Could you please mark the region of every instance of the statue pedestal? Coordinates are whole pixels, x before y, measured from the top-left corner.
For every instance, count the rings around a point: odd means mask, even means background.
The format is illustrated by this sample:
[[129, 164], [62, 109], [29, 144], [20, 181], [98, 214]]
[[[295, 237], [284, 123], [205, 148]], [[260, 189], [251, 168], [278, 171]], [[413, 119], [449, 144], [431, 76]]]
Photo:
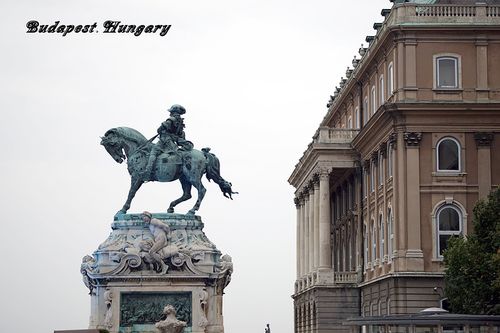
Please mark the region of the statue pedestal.
[[84, 256], [81, 270], [84, 281], [90, 291], [91, 299], [91, 312], [89, 328], [106, 329], [113, 333], [159, 332], [154, 325], [165, 318], [163, 310], [167, 304], [175, 307], [177, 319], [187, 323], [183, 333], [223, 333], [222, 300], [223, 291], [229, 282], [232, 271], [232, 262], [228, 255], [222, 256], [220, 251], [209, 240], [203, 232], [203, 224], [199, 216], [164, 214], [153, 214], [157, 222], [168, 225], [167, 242], [159, 249], [153, 233], [161, 236], [161, 232], [143, 221], [140, 214], [125, 214], [115, 218], [111, 226], [112, 231], [107, 240], [90, 256]]

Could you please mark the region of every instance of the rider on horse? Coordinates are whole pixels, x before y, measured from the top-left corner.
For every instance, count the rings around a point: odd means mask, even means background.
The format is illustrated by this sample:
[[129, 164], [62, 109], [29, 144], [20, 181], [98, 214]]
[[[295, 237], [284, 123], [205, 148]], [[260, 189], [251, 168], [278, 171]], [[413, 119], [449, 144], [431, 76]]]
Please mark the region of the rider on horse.
[[151, 179], [152, 170], [157, 157], [160, 153], [165, 152], [171, 154], [173, 154], [179, 150], [188, 151], [193, 150], [193, 143], [185, 139], [184, 124], [184, 120], [180, 115], [187, 113], [184, 107], [175, 103], [169, 108], [170, 117], [160, 125], [157, 131], [159, 138], [159, 142], [152, 147], [146, 168], [145, 167], [144, 175], [146, 179]]

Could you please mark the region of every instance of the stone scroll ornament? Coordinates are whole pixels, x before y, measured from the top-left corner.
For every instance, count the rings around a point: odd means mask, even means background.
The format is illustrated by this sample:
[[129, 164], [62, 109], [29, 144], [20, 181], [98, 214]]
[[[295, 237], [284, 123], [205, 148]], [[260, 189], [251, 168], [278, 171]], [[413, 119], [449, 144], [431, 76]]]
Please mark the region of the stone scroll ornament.
[[[218, 158], [210, 152], [210, 148], [204, 148], [200, 151], [193, 148], [193, 144], [185, 139], [184, 126], [184, 119], [180, 116], [186, 112], [185, 108], [179, 105], [174, 105], [169, 109], [170, 117], [157, 129], [157, 134], [149, 140], [136, 130], [128, 127], [118, 127], [108, 130], [101, 139], [101, 143], [116, 162], [121, 163], [126, 159], [128, 171], [131, 177], [131, 184], [127, 199], [122, 208], [118, 211], [117, 215], [125, 214], [130, 207], [133, 198], [143, 183], [149, 181], [168, 182], [180, 180], [183, 192], [182, 196], [170, 203], [167, 213], [173, 213], [176, 205], [191, 198], [191, 188], [196, 187], [198, 194], [197, 203], [186, 213], [193, 215], [198, 210], [206, 192], [206, 190], [201, 181], [203, 175], [218, 184], [224, 196], [231, 199], [233, 194], [237, 194], [232, 189], [232, 184], [220, 176], [220, 164]], [[156, 138], [160, 138], [157, 144], [153, 142]]]

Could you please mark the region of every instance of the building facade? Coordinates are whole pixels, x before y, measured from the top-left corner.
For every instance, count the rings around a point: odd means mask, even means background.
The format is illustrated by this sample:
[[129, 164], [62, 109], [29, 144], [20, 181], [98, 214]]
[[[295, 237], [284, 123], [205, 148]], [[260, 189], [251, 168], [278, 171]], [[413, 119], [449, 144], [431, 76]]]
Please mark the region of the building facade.
[[295, 201], [297, 212], [297, 272], [294, 296], [295, 332], [321, 333], [347, 331], [340, 323], [349, 317], [415, 313], [425, 308], [440, 306], [443, 299], [443, 252], [451, 235], [465, 234], [472, 229], [472, 209], [478, 200], [485, 197], [500, 184], [500, 1], [436, 1], [394, 3], [391, 9], [383, 9], [384, 22], [374, 25], [376, 35], [367, 37], [368, 47], [359, 49], [360, 59], [353, 59], [353, 69], [349, 69], [328, 104], [328, 111], [289, 179], [289, 183], [296, 188]]

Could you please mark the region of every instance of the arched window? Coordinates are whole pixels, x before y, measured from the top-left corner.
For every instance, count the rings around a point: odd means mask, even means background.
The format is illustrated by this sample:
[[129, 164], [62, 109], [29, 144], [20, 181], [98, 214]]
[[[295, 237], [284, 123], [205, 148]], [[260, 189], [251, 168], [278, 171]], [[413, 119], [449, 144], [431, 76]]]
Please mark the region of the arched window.
[[369, 249], [368, 240], [368, 231], [366, 223], [364, 223], [363, 226], [364, 245], [364, 266], [365, 270], [367, 269], [368, 259], [368, 247]]
[[385, 253], [384, 249], [385, 245], [385, 232], [383, 216], [381, 213], [379, 216], [379, 251], [381, 260], [385, 259], [384, 258]]
[[394, 88], [394, 74], [392, 61], [388, 66], [387, 82], [388, 96], [390, 96], [393, 94]]
[[393, 144], [391, 143], [390, 142], [387, 146], [388, 151], [387, 152], [387, 174], [389, 178], [393, 176], [393, 168], [392, 163], [393, 165]]
[[369, 97], [365, 97], [364, 101], [363, 116], [363, 124], [366, 124], [368, 122], [369, 118], [368, 98]]
[[392, 209], [389, 206], [388, 211], [387, 217], [388, 239], [388, 260], [391, 261], [393, 253], [394, 244], [392, 243], [394, 242], [393, 219]]
[[374, 114], [377, 110], [376, 99], [376, 91], [375, 86], [372, 86], [371, 91], [371, 104], [372, 112], [370, 113]]
[[463, 220], [461, 211], [454, 205], [446, 204], [440, 208], [437, 212], [436, 216], [437, 232], [437, 240], [436, 238], [438, 256], [442, 256], [443, 252], [446, 250], [450, 237], [462, 234], [462, 220]]
[[447, 172], [452, 171], [460, 171], [460, 145], [456, 139], [450, 137], [446, 137], [439, 141], [436, 147], [437, 171], [443, 171]]
[[377, 237], [376, 233], [377, 233], [375, 220], [372, 220], [371, 222], [372, 234], [371, 232], [372, 244], [372, 261], [376, 261], [377, 257], [376, 249], [377, 245]]
[[356, 123], [356, 127], [358, 130], [361, 126], [360, 125], [360, 118], [359, 107], [356, 107], [355, 111]]

